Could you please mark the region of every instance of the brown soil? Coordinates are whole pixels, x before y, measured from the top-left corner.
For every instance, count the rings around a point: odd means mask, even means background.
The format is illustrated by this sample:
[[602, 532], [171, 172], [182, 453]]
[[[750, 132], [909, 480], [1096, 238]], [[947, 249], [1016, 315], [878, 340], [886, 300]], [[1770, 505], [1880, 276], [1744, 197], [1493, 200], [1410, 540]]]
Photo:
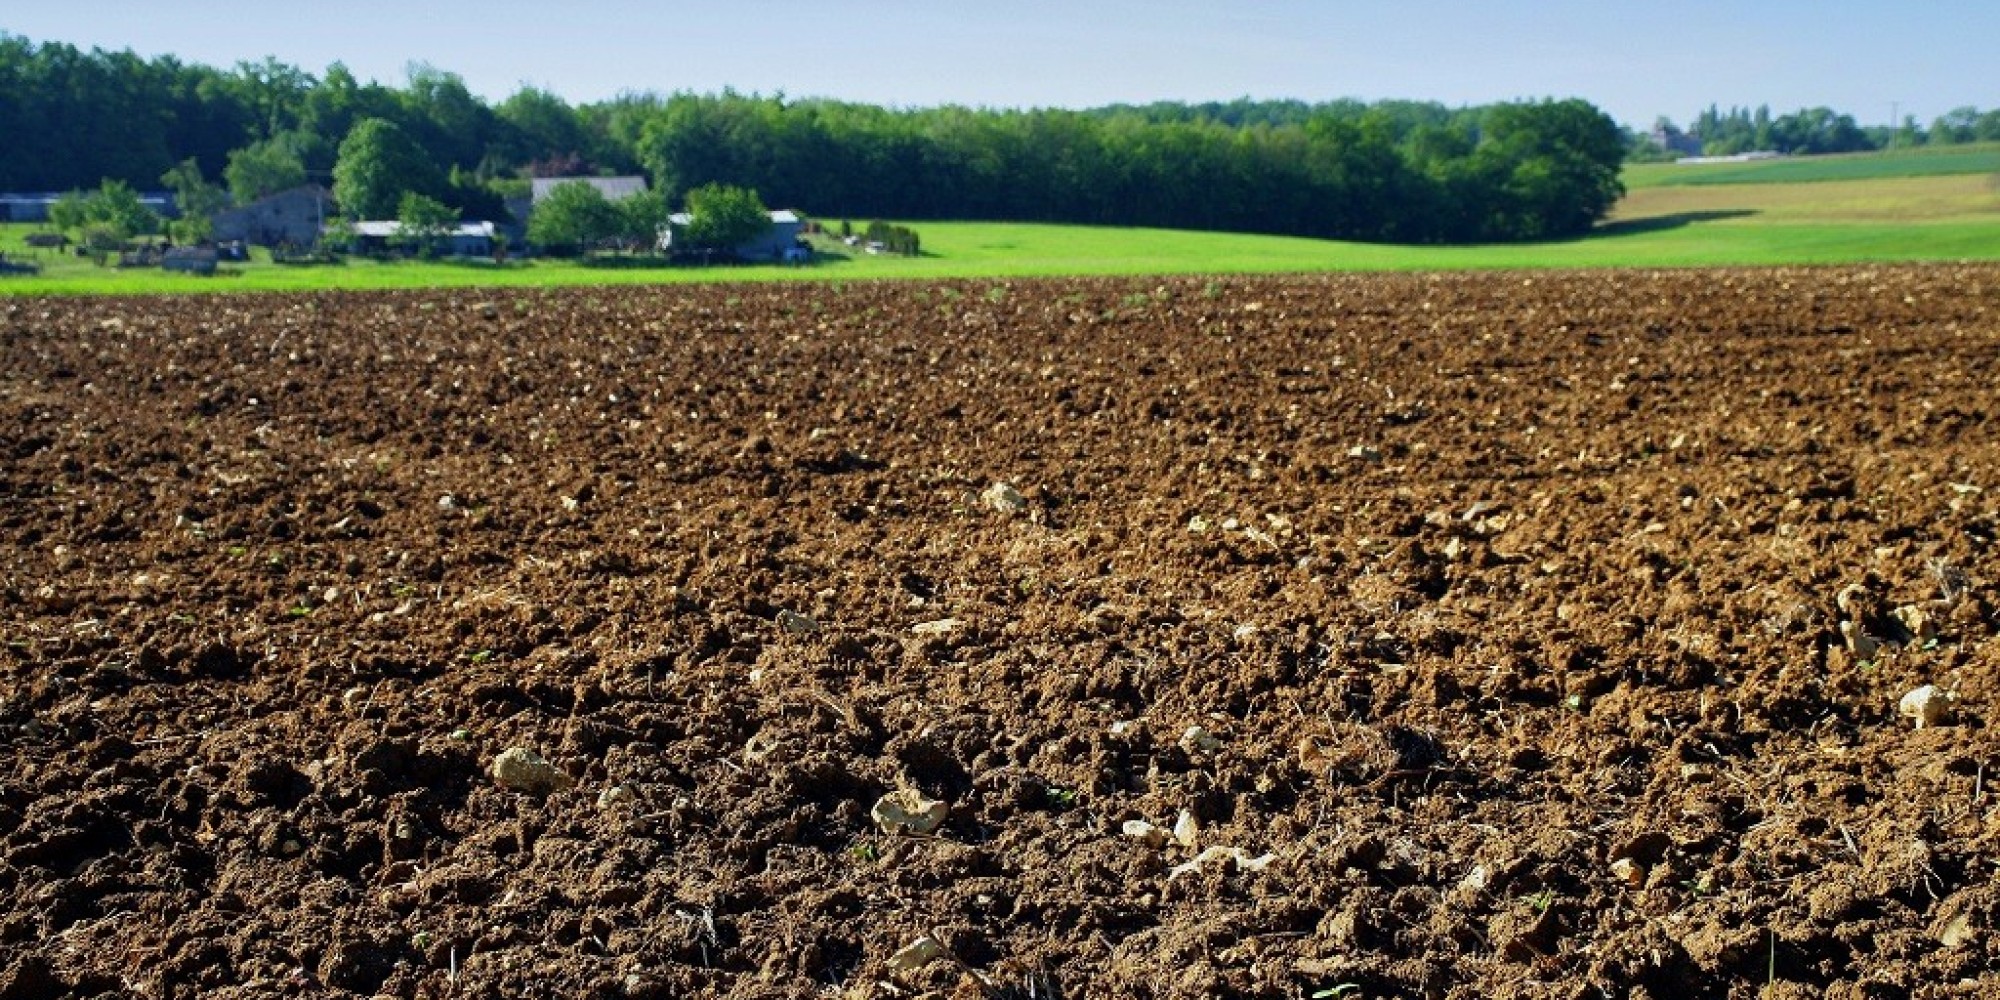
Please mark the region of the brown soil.
[[[2000, 269], [1909, 269], [818, 286], [0, 302], [0, 1000], [52, 997], [1874, 997], [1982, 995], [2000, 968], [2000, 747], [1987, 724], [1998, 699]], [[870, 807], [900, 789], [949, 804], [933, 835], [883, 833]], [[540, 794], [497, 785], [489, 764], [510, 746], [544, 754], [571, 784]], [[1898, 699], [1927, 683], [1955, 696], [1942, 726], [1915, 727]], [[1128, 820], [1171, 829], [1187, 814], [1193, 846], [1127, 834]], [[929, 934], [937, 954], [891, 956]]]

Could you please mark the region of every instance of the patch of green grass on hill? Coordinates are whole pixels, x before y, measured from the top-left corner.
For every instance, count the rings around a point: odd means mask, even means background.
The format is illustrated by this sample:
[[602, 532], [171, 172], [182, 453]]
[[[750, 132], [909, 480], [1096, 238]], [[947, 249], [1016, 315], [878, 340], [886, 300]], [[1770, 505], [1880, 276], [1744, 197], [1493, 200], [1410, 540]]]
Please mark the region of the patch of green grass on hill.
[[1954, 146], [1928, 147], [1865, 153], [1793, 157], [1735, 163], [1688, 164], [1663, 163], [1626, 165], [1622, 176], [1629, 191], [1654, 187], [1747, 184], [1784, 184], [1991, 173], [2000, 172], [2000, 143], [1980, 143]]
[[0, 277], [0, 294], [103, 294], [463, 287], [501, 288], [737, 281], [997, 278], [1055, 276], [1779, 265], [1922, 261], [2000, 260], [2000, 188], [1981, 175], [1940, 175], [1807, 183], [1638, 188], [1628, 195], [1608, 222], [1589, 237], [1536, 244], [1444, 247], [1385, 245], [1228, 233], [1015, 223], [915, 222], [926, 252], [920, 257], [875, 256], [839, 248], [811, 266], [599, 267], [559, 260], [388, 262], [361, 260], [322, 266], [277, 265], [261, 254], [214, 277], [98, 267], [87, 260], [21, 246], [29, 225], [0, 225], [0, 251], [44, 264], [42, 275]]

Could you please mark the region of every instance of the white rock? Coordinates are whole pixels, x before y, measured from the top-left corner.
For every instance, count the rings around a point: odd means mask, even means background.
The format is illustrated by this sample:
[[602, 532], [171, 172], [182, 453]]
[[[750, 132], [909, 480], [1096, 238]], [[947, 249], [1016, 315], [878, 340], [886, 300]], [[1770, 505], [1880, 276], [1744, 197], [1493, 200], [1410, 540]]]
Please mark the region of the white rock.
[[1218, 864], [1229, 864], [1239, 871], [1260, 871], [1268, 867], [1275, 859], [1275, 855], [1270, 853], [1259, 856], [1251, 856], [1248, 852], [1236, 847], [1213, 846], [1204, 850], [1191, 861], [1175, 866], [1169, 870], [1169, 880], [1198, 872]]
[[1487, 868], [1481, 864], [1475, 864], [1457, 884], [1460, 890], [1476, 893], [1485, 890], [1490, 880], [1490, 874]]
[[954, 617], [923, 622], [913, 625], [910, 629], [911, 633], [917, 635], [944, 635], [952, 632], [959, 628], [962, 623]]
[[1028, 503], [1024, 496], [1012, 485], [1004, 482], [996, 482], [981, 493], [981, 500], [990, 508], [1002, 514], [1015, 514], [1027, 508]]
[[1978, 929], [1967, 912], [1959, 912], [1947, 919], [1935, 934], [1937, 940], [1947, 948], [1958, 948], [1974, 941], [1978, 935]]
[[1909, 692], [1902, 697], [1898, 706], [1899, 714], [1913, 720], [1917, 729], [1942, 725], [1948, 718], [1951, 710], [1952, 695], [1939, 689], [1934, 685], [1924, 685]]
[[886, 964], [889, 971], [893, 973], [906, 973], [915, 971], [943, 956], [947, 952], [942, 944], [928, 934], [917, 939], [896, 952], [888, 959]]
[[1179, 814], [1172, 832], [1174, 842], [1184, 847], [1192, 848], [1196, 846], [1199, 838], [1199, 823], [1190, 811], [1182, 810]]
[[1146, 846], [1157, 849], [1165, 846], [1168, 841], [1169, 835], [1165, 829], [1144, 820], [1128, 820], [1122, 826], [1122, 832], [1125, 836], [1138, 840]]
[[1936, 623], [1923, 607], [1915, 605], [1904, 605], [1894, 609], [1892, 613], [1910, 636], [1912, 643], [1920, 647], [1927, 645], [1937, 638]]
[[600, 809], [608, 809], [634, 800], [634, 795], [628, 788], [622, 785], [611, 785], [602, 790], [597, 800], [597, 804]]
[[1185, 731], [1179, 741], [1180, 749], [1192, 755], [1198, 753], [1211, 753], [1221, 748], [1222, 741], [1199, 725], [1192, 725]]
[[1841, 621], [1839, 625], [1839, 630], [1849, 650], [1858, 660], [1873, 660], [1880, 648], [1880, 642], [1865, 632], [1853, 621]]
[[909, 789], [900, 789], [880, 797], [871, 810], [871, 816], [885, 832], [894, 833], [929, 834], [939, 827], [947, 816], [949, 807], [945, 802], [926, 798], [919, 792]]
[[494, 758], [491, 768], [492, 776], [498, 784], [513, 790], [532, 793], [545, 793], [570, 787], [573, 780], [555, 768], [550, 762], [533, 751], [522, 747], [510, 747]]
[[1638, 888], [1643, 886], [1646, 876], [1645, 868], [1632, 858], [1626, 857], [1612, 861], [1609, 867], [1610, 872], [1616, 879], [1632, 888]]
[[818, 629], [817, 623], [812, 619], [804, 615], [785, 609], [780, 609], [775, 616], [776, 622], [783, 631], [789, 634], [799, 635], [808, 634]]

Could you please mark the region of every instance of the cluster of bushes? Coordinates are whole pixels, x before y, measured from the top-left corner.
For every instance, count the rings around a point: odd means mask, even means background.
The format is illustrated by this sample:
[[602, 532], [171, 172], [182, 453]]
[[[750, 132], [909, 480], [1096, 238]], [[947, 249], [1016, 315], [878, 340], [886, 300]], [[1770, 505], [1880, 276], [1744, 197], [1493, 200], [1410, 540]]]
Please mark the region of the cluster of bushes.
[[889, 253], [917, 256], [921, 254], [921, 243], [918, 234], [911, 228], [875, 220], [866, 227], [863, 238], [870, 243], [878, 243]]

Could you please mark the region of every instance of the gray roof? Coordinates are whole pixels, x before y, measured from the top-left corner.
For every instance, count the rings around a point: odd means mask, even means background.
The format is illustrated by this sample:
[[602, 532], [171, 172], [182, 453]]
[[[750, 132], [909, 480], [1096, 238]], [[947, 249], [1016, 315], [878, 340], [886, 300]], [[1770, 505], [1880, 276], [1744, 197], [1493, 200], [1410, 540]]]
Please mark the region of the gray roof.
[[[799, 215], [791, 210], [774, 210], [769, 213], [772, 225], [779, 225], [795, 224], [802, 221]], [[683, 226], [689, 225], [694, 217], [686, 211], [669, 215], [669, 224]]]
[[[402, 233], [403, 224], [396, 220], [353, 221], [350, 225], [353, 233], [360, 236], [392, 238]], [[459, 222], [442, 233], [446, 236], [457, 238], [495, 238], [498, 230], [493, 222]], [[336, 232], [339, 227], [328, 227], [328, 232]]]
[[565, 183], [578, 182], [586, 183], [597, 189], [607, 200], [618, 201], [646, 191], [647, 187], [645, 178], [641, 176], [593, 177], [536, 178], [532, 180], [532, 201], [539, 204], [555, 187]]

